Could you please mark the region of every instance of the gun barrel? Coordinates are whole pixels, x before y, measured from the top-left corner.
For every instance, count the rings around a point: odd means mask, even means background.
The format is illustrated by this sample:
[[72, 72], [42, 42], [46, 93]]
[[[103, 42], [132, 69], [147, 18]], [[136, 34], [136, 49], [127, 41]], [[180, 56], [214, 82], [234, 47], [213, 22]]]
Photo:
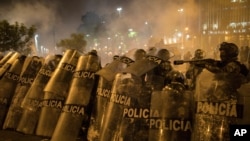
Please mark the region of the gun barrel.
[[185, 63], [196, 62], [198, 60], [174, 60], [173, 63], [175, 65], [181, 65]]
[[185, 63], [198, 62], [207, 61], [207, 59], [198, 59], [196, 60], [175, 60], [173, 61], [174, 65], [181, 65]]

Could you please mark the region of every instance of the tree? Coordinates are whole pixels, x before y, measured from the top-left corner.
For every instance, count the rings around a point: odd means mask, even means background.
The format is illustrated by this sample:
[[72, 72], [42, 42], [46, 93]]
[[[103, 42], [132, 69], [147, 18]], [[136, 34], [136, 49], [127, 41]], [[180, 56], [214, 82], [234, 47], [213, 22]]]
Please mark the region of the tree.
[[57, 46], [63, 48], [63, 50], [70, 49], [75, 49], [81, 52], [85, 51], [86, 49], [87, 41], [85, 39], [83, 34], [78, 34], [75, 33], [71, 34], [71, 35], [69, 39], [62, 39], [58, 44], [57, 42]]
[[0, 21], [0, 51], [3, 52], [13, 50], [23, 54], [26, 55], [30, 54], [32, 52], [31, 45], [33, 44], [33, 40], [32, 40], [36, 31], [36, 28], [32, 25], [31, 27], [27, 27], [22, 23], [15, 22], [14, 24], [10, 24], [8, 21], [4, 20], [2, 21]]

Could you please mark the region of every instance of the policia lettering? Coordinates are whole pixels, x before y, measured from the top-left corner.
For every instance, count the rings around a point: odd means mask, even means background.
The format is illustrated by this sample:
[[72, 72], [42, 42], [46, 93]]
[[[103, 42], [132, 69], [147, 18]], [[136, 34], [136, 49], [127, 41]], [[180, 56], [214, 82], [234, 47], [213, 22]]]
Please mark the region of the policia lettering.
[[78, 114], [82, 116], [84, 115], [84, 106], [80, 105], [72, 104], [68, 104], [64, 105], [64, 106], [62, 110], [64, 112], [76, 114]]
[[27, 101], [26, 104], [34, 108], [37, 107], [42, 107], [43, 102], [40, 101], [36, 99], [27, 98], [26, 101]]
[[100, 96], [108, 98], [111, 96], [111, 91], [112, 90], [108, 89], [97, 88], [97, 95]]
[[63, 108], [64, 100], [50, 99], [46, 99], [42, 101], [42, 106], [44, 107], [48, 107], [62, 109]]
[[67, 63], [63, 63], [59, 65], [59, 68], [63, 68], [62, 69], [67, 71], [74, 72], [75, 68], [75, 66]]
[[[20, 79], [19, 75], [9, 72], [6, 72], [4, 76], [6, 78], [10, 80], [17, 81], [19, 81], [19, 77]], [[0, 104], [3, 105], [7, 105], [8, 103], [8, 98], [2, 97], [0, 97]]]
[[123, 117], [132, 118], [144, 118], [146, 119], [152, 117], [159, 117], [160, 115], [158, 110], [152, 110], [145, 108], [146, 109], [142, 108], [124, 108], [123, 113]]
[[5, 77], [8, 79], [16, 81], [19, 81], [19, 77], [20, 79], [19, 75], [9, 72], [6, 72]]
[[34, 80], [34, 78], [24, 77], [20, 77], [19, 83], [24, 84], [32, 85], [32, 84]]
[[133, 60], [127, 57], [123, 56], [124, 57], [119, 58], [119, 62], [120, 61], [124, 63], [129, 65], [130, 64], [134, 62]]
[[161, 63], [163, 60], [157, 57], [153, 56], [147, 56], [146, 58], [149, 60], [154, 62], [158, 64], [162, 64]]
[[150, 129], [159, 129], [177, 131], [191, 131], [191, 121], [189, 120], [172, 119], [166, 118], [160, 118], [160, 114], [158, 110], [152, 110], [145, 108], [124, 108], [123, 113], [123, 117], [128, 118], [138, 118], [149, 119], [147, 121]]
[[76, 78], [85, 78], [94, 79], [95, 77], [95, 73], [94, 72], [84, 71], [76, 71], [75, 73], [74, 71], [73, 77]]
[[160, 119], [150, 119], [149, 124], [150, 129], [160, 129], [176, 131], [191, 131], [191, 121], [187, 120], [173, 119], [162, 119], [158, 118]]
[[125, 95], [119, 95], [114, 93], [114, 94], [111, 95], [110, 100], [112, 102], [123, 105], [128, 106], [130, 106], [131, 102], [131, 97], [129, 97]]
[[242, 117], [242, 105], [235, 104], [229, 103], [212, 102], [197, 102], [196, 107], [196, 113], [199, 114], [205, 114], [218, 115], [222, 116], [237, 117]]
[[47, 70], [42, 68], [43, 69], [40, 69], [39, 73], [45, 76], [51, 77], [52, 73], [52, 71], [51, 70]]

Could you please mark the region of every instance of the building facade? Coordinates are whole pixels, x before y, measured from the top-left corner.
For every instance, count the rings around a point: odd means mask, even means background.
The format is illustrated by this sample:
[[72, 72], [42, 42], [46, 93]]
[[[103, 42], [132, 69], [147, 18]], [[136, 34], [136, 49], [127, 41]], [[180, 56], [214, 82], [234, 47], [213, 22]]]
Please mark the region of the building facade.
[[224, 41], [228, 42], [232, 42], [236, 43], [239, 47], [246, 46], [250, 46], [250, 0], [199, 0], [199, 20], [198, 18], [199, 24], [199, 30], [200, 44], [203, 48], [207, 50], [214, 49], [219, 43]]

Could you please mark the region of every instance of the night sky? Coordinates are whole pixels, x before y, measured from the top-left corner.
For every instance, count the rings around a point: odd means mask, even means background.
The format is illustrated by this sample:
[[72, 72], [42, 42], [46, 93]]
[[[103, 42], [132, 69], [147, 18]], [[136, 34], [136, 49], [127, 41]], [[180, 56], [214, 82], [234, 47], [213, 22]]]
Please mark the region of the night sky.
[[[38, 34], [44, 35], [41, 38], [47, 41], [43, 43], [50, 46], [61, 39], [69, 37], [70, 34], [75, 32], [81, 23], [81, 16], [85, 14], [88, 11], [93, 11], [99, 15], [109, 14], [113, 12], [117, 12], [116, 9], [118, 7], [124, 7], [122, 12], [126, 12], [126, 17], [123, 17], [122, 22], [128, 25], [135, 26], [141, 26], [144, 21], [150, 21], [155, 35], [159, 34], [160, 37], [164, 33], [171, 33], [174, 29], [176, 25], [180, 22], [180, 13], [177, 12], [178, 9], [184, 7], [192, 10], [186, 11], [185, 16], [189, 15], [188, 19], [192, 22], [192, 18], [196, 17], [197, 7], [194, 0], [0, 0], [0, 20], [6, 19], [10, 22], [14, 22], [16, 21], [22, 23], [26, 25], [33, 25], [37, 26], [38, 30]], [[119, 26], [118, 22], [114, 21], [115, 22], [109, 26], [113, 26], [111, 27]]]

